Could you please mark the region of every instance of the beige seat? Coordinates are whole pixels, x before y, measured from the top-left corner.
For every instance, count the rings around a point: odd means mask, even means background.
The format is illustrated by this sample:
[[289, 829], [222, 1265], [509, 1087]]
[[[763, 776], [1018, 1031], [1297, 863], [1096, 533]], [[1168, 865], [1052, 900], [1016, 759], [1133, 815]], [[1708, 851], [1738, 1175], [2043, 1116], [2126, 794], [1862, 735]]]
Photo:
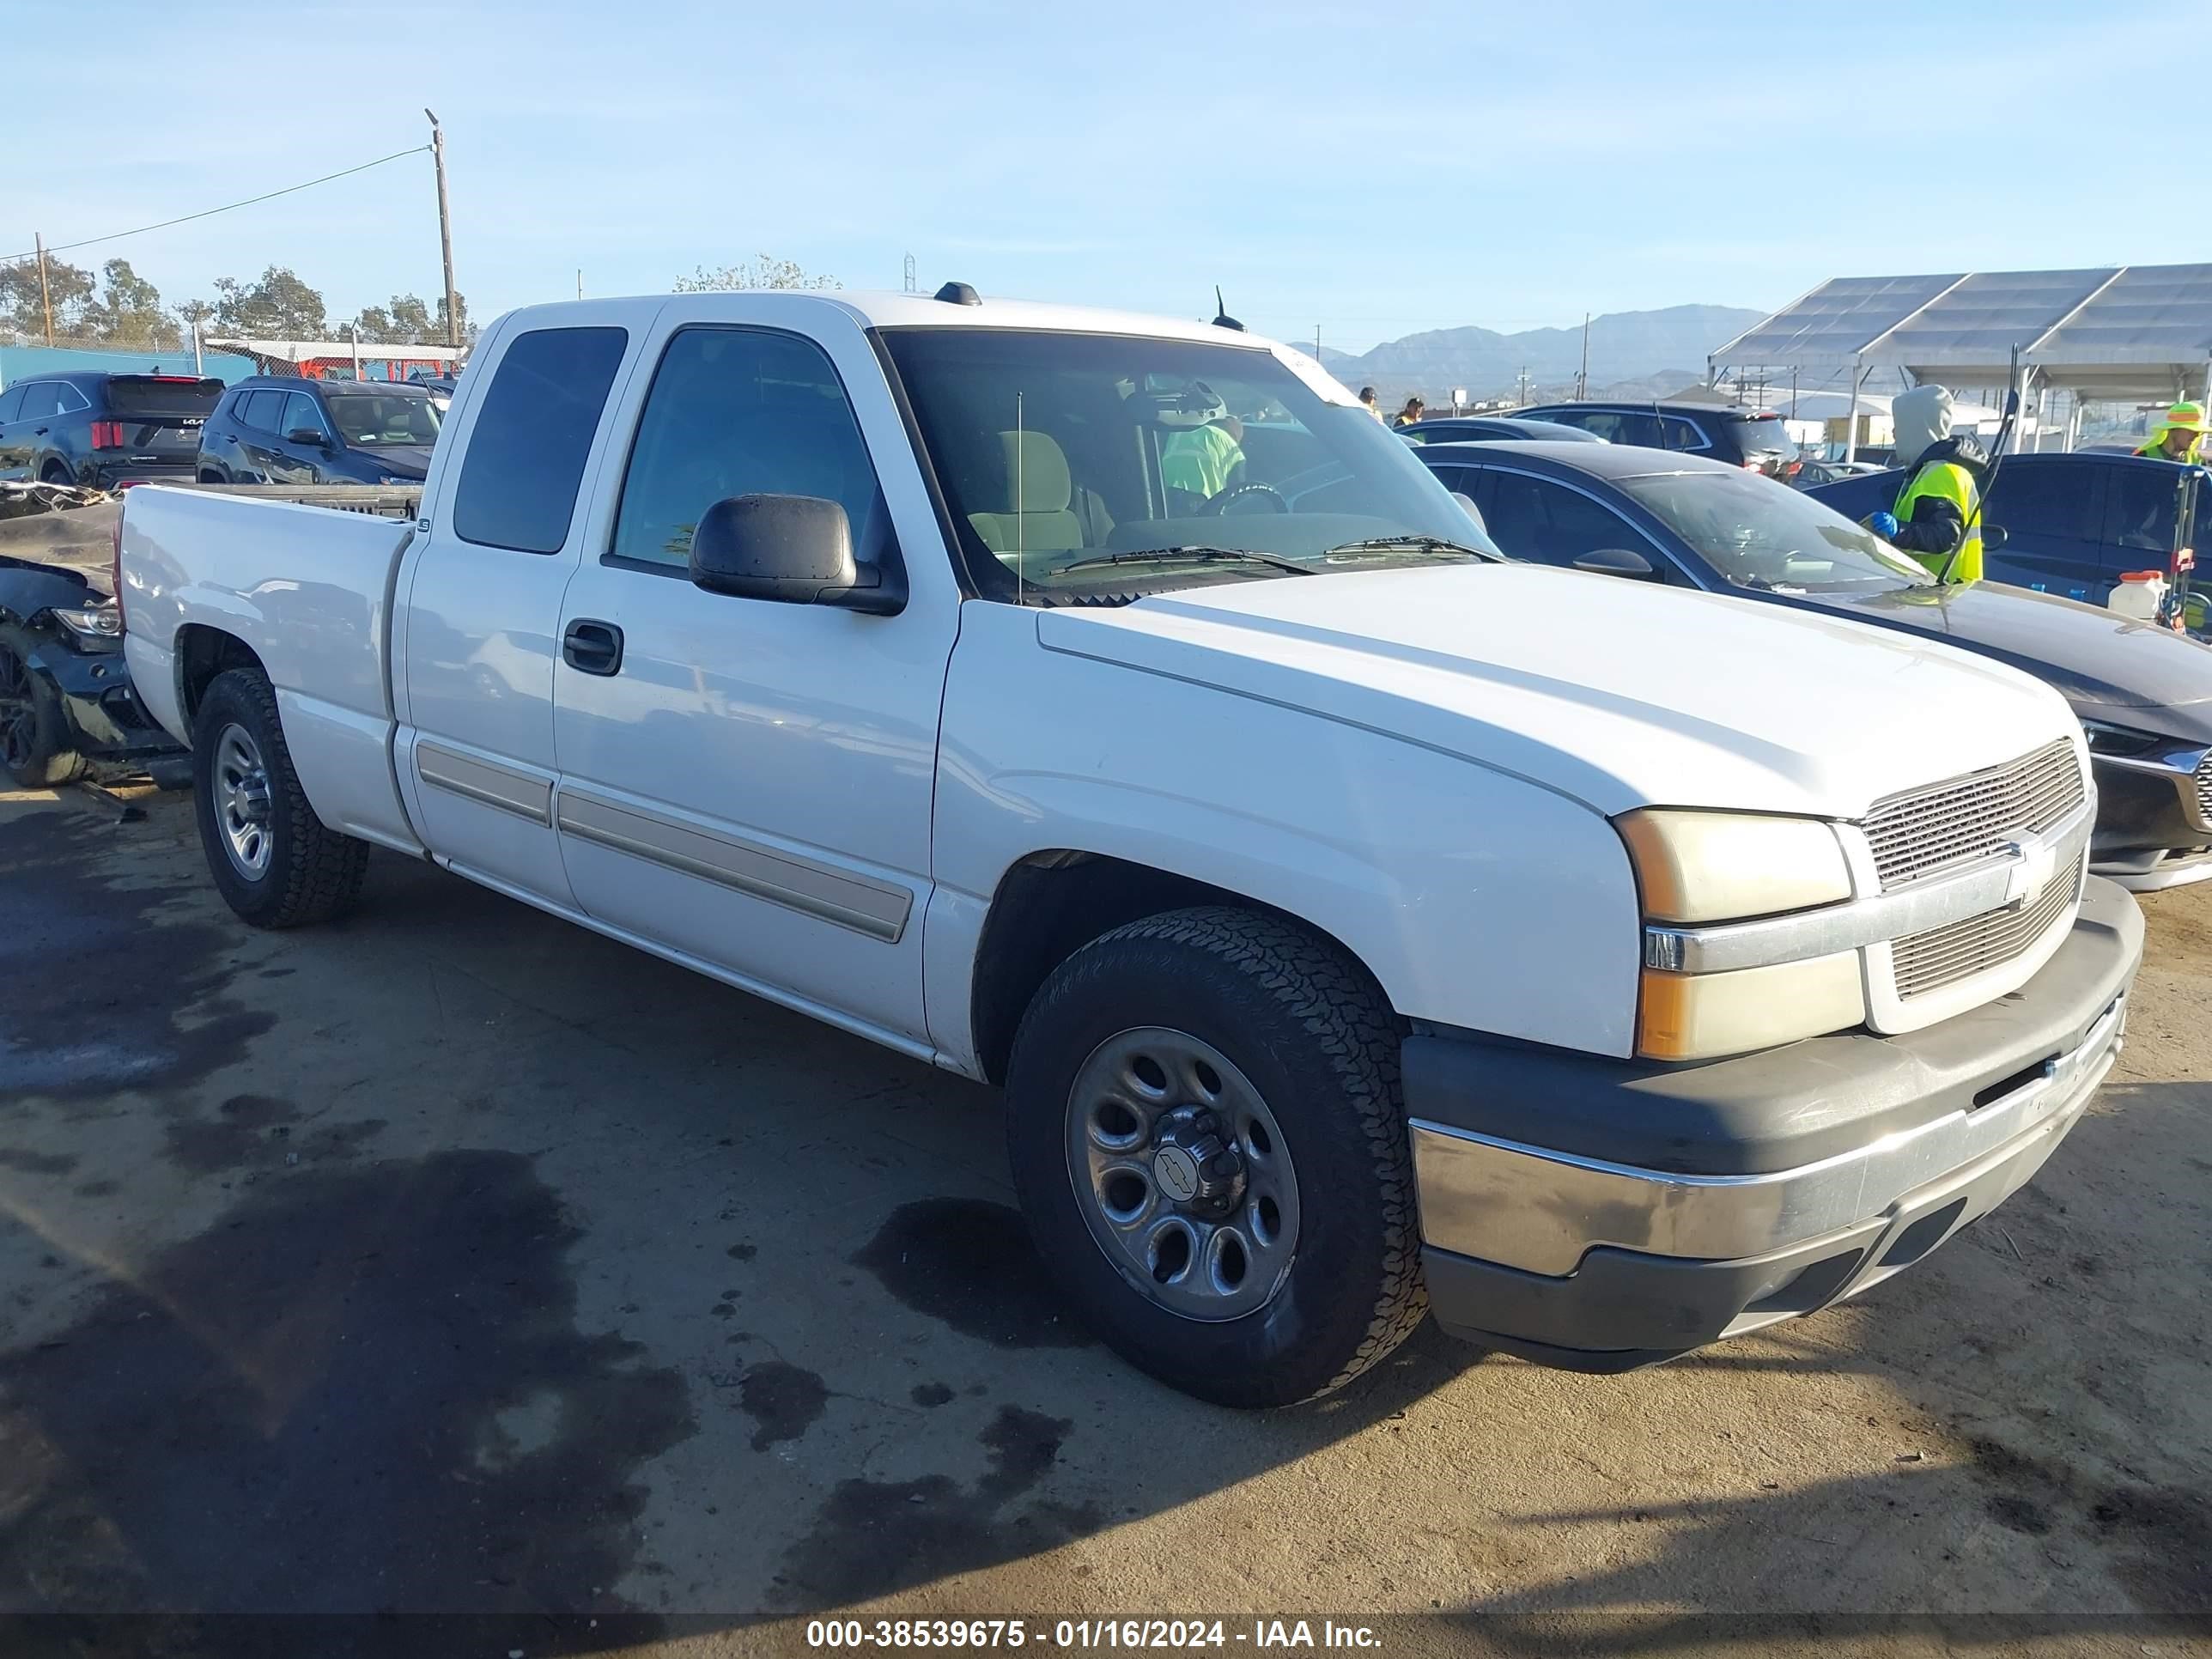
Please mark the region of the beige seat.
[[1076, 495], [1065, 453], [1054, 440], [1042, 432], [1000, 433], [1003, 468], [1000, 477], [988, 481], [978, 497], [991, 501], [993, 509], [969, 513], [969, 522], [985, 545], [1011, 566], [1018, 554], [1062, 553], [1088, 546], [1082, 519], [1073, 507]]

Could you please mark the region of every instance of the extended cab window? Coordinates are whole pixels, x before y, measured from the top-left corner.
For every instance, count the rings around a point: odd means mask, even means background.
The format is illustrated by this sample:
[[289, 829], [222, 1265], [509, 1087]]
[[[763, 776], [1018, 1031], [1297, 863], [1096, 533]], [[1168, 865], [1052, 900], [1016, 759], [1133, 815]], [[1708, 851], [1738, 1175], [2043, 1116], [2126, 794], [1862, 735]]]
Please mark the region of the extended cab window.
[[2063, 465], [2046, 465], [2030, 457], [2004, 459], [1997, 467], [1983, 509], [1985, 522], [2044, 537], [2094, 542], [2098, 538], [2093, 501], [2091, 469]]
[[884, 516], [875, 472], [844, 388], [829, 359], [811, 342], [776, 332], [696, 326], [672, 337], [648, 393], [626, 473], [609, 556], [680, 568], [688, 564], [692, 532], [708, 509], [725, 498], [754, 493], [805, 495], [836, 501], [846, 513], [857, 558], [878, 558]]
[[2109, 469], [2105, 541], [2131, 550], [2171, 554], [2178, 546], [2180, 485], [2186, 474], [2168, 464], [2154, 466], [2124, 465]]
[[565, 544], [595, 430], [627, 345], [627, 331], [617, 326], [534, 330], [515, 338], [499, 360], [466, 445], [453, 504], [453, 532], [465, 541], [532, 553], [556, 553]]

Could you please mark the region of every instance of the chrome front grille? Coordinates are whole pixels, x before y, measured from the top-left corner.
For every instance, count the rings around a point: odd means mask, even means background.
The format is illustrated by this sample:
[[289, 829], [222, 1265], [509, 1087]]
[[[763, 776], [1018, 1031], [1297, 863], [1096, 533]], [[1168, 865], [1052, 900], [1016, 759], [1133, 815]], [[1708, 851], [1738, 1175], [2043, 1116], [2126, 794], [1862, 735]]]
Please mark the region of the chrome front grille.
[[2070, 871], [2052, 880], [2038, 900], [2017, 908], [1993, 910], [1893, 941], [1894, 987], [1900, 999], [1911, 999], [2008, 962], [2033, 945], [2069, 911], [2079, 895], [2082, 867], [2078, 862]]
[[2201, 825], [2212, 829], [2212, 752], [2208, 752], [2196, 769], [2193, 780], [2198, 819]]
[[[2086, 799], [2082, 773], [2070, 742], [2060, 739], [2015, 762], [1885, 799], [1874, 807], [1863, 824], [1884, 891], [1948, 868], [1998, 854], [2010, 839], [2049, 830], [2069, 817]], [[2212, 800], [2212, 778], [2200, 770], [2197, 782], [2200, 800]]]

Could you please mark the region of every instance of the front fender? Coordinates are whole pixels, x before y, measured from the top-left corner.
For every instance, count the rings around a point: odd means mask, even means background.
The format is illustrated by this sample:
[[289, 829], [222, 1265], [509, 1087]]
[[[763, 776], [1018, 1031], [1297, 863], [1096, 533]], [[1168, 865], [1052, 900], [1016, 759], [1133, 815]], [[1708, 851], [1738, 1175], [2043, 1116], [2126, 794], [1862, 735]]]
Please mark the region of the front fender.
[[[935, 876], [950, 915], [981, 912], [1007, 871], [1027, 856], [1056, 848], [1097, 853], [1187, 877], [1268, 904], [1333, 935], [1360, 958], [1403, 1016], [1586, 1051], [1625, 1055], [1632, 1048], [1640, 943], [1638, 896], [1625, 848], [1609, 822], [1585, 804], [1529, 781], [1368, 728], [1097, 660], [1035, 650], [1033, 622], [1012, 607], [969, 606], [947, 689], [934, 819]], [[1003, 611], [1024, 626], [977, 626], [982, 611]]]
[[79, 609], [96, 602], [101, 596], [85, 581], [62, 571], [24, 566], [0, 566], [0, 617], [27, 623], [51, 609]]

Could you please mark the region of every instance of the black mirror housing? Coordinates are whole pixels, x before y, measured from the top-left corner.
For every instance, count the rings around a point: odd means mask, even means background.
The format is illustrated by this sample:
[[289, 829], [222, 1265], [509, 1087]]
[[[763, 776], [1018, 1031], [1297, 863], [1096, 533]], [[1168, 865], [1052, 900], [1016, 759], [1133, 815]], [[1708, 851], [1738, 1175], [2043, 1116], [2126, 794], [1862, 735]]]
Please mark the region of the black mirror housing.
[[689, 556], [690, 580], [706, 591], [728, 596], [802, 605], [820, 605], [877, 614], [893, 614], [903, 608], [907, 595], [902, 578], [886, 580], [883, 564], [856, 562], [852, 548], [850, 526], [843, 507], [827, 499], [791, 495], [756, 494], [723, 499], [708, 509], [693, 532]]
[[313, 428], [297, 428], [285, 433], [284, 437], [286, 442], [304, 447], [328, 447], [328, 441], [325, 434]]
[[1629, 549], [1609, 548], [1595, 550], [1577, 558], [1573, 562], [1574, 568], [1594, 573], [1644, 580], [1656, 580], [1660, 574], [1644, 555]]

